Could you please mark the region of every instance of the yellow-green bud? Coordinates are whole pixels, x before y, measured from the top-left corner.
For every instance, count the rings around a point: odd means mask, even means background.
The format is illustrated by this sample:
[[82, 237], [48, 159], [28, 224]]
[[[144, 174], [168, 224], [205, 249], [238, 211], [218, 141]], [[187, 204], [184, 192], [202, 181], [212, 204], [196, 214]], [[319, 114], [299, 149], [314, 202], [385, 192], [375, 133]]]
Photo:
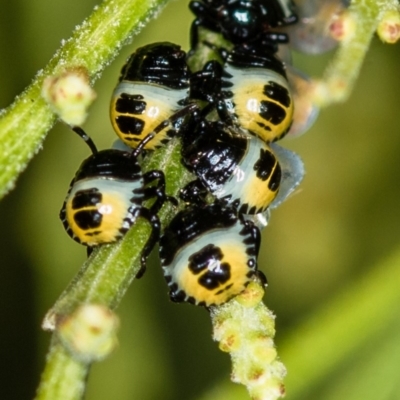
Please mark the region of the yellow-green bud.
[[394, 44], [399, 40], [400, 36], [400, 14], [398, 10], [392, 10], [384, 13], [382, 18], [379, 24], [377, 29], [377, 33], [381, 40], [386, 43]]
[[87, 117], [87, 112], [89, 107], [97, 96], [94, 91], [90, 86], [87, 72], [82, 68], [72, 68], [56, 76], [52, 76], [45, 79], [42, 89], [42, 95], [61, 120], [70, 125], [82, 125], [85, 121]]
[[61, 319], [57, 326], [56, 332], [62, 343], [75, 357], [84, 362], [98, 361], [108, 356], [118, 343], [116, 334], [119, 326], [119, 321], [115, 314], [105, 306], [94, 304], [88, 304], [80, 307], [71, 314]]

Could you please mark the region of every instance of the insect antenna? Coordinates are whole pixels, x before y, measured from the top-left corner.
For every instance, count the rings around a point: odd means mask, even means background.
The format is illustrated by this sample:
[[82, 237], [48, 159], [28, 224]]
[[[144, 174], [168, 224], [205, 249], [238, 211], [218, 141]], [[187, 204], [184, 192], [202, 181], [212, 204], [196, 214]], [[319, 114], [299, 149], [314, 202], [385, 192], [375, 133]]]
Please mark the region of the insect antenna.
[[83, 139], [90, 149], [92, 151], [93, 155], [97, 154], [98, 152], [97, 148], [90, 136], [80, 127], [76, 126], [74, 126], [73, 125], [72, 130], [76, 133]]
[[146, 145], [148, 143], [160, 132], [175, 121], [182, 117], [191, 112], [194, 113], [198, 108], [197, 104], [192, 103], [177, 112], [170, 118], [162, 122], [151, 132], [145, 137], [143, 139], [130, 155], [133, 157], [138, 157]]
[[143, 150], [147, 143], [151, 141], [155, 136], [158, 132], [162, 130], [162, 128], [158, 129], [158, 127], [156, 127], [153, 132], [149, 133], [139, 144], [132, 152], [130, 157], [137, 158], [139, 155]]

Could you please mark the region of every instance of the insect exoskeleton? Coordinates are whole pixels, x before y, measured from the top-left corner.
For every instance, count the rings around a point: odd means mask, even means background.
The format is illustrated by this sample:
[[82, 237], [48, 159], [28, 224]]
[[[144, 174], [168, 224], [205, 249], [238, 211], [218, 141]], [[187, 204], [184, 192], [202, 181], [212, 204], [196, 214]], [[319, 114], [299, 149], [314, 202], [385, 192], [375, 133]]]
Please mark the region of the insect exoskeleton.
[[266, 40], [281, 42], [287, 41], [287, 34], [279, 34], [276, 32], [271, 32], [271, 28], [293, 24], [298, 20], [292, 1], [288, 0], [204, 0], [202, 1], [190, 1], [189, 7], [196, 17], [191, 26], [191, 49], [195, 49], [199, 41], [199, 35], [198, 31], [199, 27], [203, 27], [214, 32], [220, 33], [228, 40], [235, 44], [240, 43], [248, 43], [257, 40]]
[[[116, 241], [126, 233], [139, 216], [148, 220], [152, 227], [152, 233], [143, 250], [141, 258], [143, 273], [145, 266], [146, 258], [160, 237], [160, 224], [157, 213], [162, 206], [166, 198], [165, 189], [165, 179], [162, 171], [154, 170], [143, 173], [138, 161], [138, 156], [144, 147], [147, 140], [151, 140], [152, 136], [145, 139], [135, 151], [129, 152], [112, 149], [98, 151], [92, 141], [81, 128], [75, 127], [74, 129], [88, 144], [92, 150], [93, 154], [83, 161], [70, 185], [68, 193], [60, 212], [60, 217], [67, 232], [74, 240], [91, 248], [99, 245]], [[154, 198], [156, 199], [150, 208], [143, 207], [143, 201]], [[146, 186], [152, 182], [154, 186]]]
[[209, 122], [203, 119], [192, 128], [189, 123], [182, 135], [182, 159], [185, 166], [197, 176], [197, 180], [190, 183], [181, 190], [181, 198], [190, 203], [205, 201], [207, 194], [210, 193], [225, 204], [233, 206], [241, 214], [255, 214], [265, 211], [277, 195], [281, 180], [281, 168], [270, 146], [257, 138], [242, 134], [239, 130], [231, 131], [228, 126], [220, 122]]
[[209, 205], [191, 205], [178, 213], [165, 230], [160, 240], [160, 255], [165, 278], [169, 287], [171, 300], [177, 302], [185, 301], [190, 303], [207, 307], [224, 303], [244, 290], [247, 284], [257, 275], [266, 284], [265, 276], [257, 270], [257, 259], [260, 243], [260, 233], [253, 223], [237, 216], [236, 210], [216, 203]]
[[209, 103], [208, 109], [216, 108], [220, 118], [227, 123], [237, 125], [266, 142], [274, 141], [283, 137], [288, 131], [292, 123], [294, 107], [286, 75], [284, 64], [270, 52], [261, 50], [257, 47], [245, 44], [235, 46], [231, 52], [223, 53], [226, 60], [223, 66], [218, 62], [213, 60], [207, 63], [202, 70], [192, 74], [190, 98], [204, 100]]
[[110, 111], [111, 122], [115, 131], [122, 141], [133, 149], [151, 132], [159, 132], [153, 139], [146, 144], [145, 149], [152, 150], [165, 144], [179, 129], [186, 115], [197, 106], [193, 104], [187, 104], [189, 85], [190, 72], [186, 62], [186, 54], [178, 45], [167, 42], [148, 44], [136, 50], [128, 59], [121, 71], [121, 75], [112, 96]]

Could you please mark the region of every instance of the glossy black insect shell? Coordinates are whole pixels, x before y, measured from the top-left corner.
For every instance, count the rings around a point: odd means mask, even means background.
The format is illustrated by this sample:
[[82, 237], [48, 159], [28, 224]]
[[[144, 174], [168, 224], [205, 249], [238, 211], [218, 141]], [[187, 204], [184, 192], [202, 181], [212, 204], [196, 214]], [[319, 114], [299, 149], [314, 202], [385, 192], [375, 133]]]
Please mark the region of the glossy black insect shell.
[[286, 73], [284, 64], [272, 54], [266, 51], [258, 46], [246, 44], [242, 44], [234, 47], [227, 55], [226, 62], [237, 68], [256, 68], [267, 69], [272, 70], [286, 78]]
[[[191, 76], [190, 97], [192, 98], [212, 102], [216, 102], [220, 99], [229, 97], [229, 92], [226, 94], [220, 91], [228, 90], [232, 87], [231, 78], [233, 77], [226, 73], [223, 66], [218, 62], [214, 60], [206, 63], [202, 70], [195, 73]], [[261, 51], [256, 46], [244, 44], [236, 46], [230, 51], [222, 54], [225, 58], [225, 65], [230, 65], [241, 70], [249, 70], [248, 74], [253, 74], [250, 69], [255, 68], [265, 70], [271, 70], [279, 74], [286, 79], [287, 78], [284, 64], [270, 53]]]
[[207, 123], [203, 121], [194, 129], [186, 129], [183, 136], [182, 157], [183, 162], [188, 169], [198, 177], [205, 181], [211, 191], [215, 190], [228, 179], [232, 176], [233, 172], [239, 163], [243, 158], [246, 151], [248, 143], [245, 137], [238, 135], [229, 135], [219, 123]]
[[189, 6], [191, 10], [197, 17], [192, 25], [191, 34], [191, 39], [192, 49], [197, 45], [198, 39], [197, 27], [202, 26], [215, 32], [222, 33], [225, 38], [233, 43], [243, 43], [255, 40], [267, 33], [268, 36], [270, 28], [294, 23], [298, 20], [293, 8], [292, 1], [286, 1], [286, 7], [278, 0], [204, 0], [203, 2], [197, 1], [192, 1]]
[[230, 126], [235, 125], [246, 130], [251, 134], [259, 137], [267, 143], [282, 138], [290, 128], [293, 118], [293, 102], [286, 76], [284, 64], [270, 52], [261, 50], [254, 44], [241, 44], [236, 46], [229, 52], [222, 52], [226, 61], [223, 66], [218, 62], [214, 60], [207, 62], [201, 71], [194, 72], [191, 79], [190, 98], [206, 101], [210, 103], [203, 109], [203, 115], [215, 109], [221, 120]]
[[182, 162], [198, 178], [181, 189], [180, 197], [188, 203], [202, 204], [207, 198], [207, 194], [211, 193], [224, 204], [233, 206], [241, 214], [256, 214], [265, 211], [277, 195], [282, 178], [280, 166], [271, 148], [258, 138], [245, 136], [235, 130], [228, 130], [227, 126], [220, 122], [210, 122], [203, 119], [196, 127], [185, 130], [182, 136]]
[[110, 150], [103, 150], [91, 156], [84, 160], [76, 174], [75, 181], [87, 178], [110, 177], [114, 176], [124, 180], [138, 179], [141, 175], [141, 168], [136, 158], [132, 157], [130, 152], [125, 152], [118, 150], [108, 149]]
[[195, 205], [190, 206], [177, 214], [166, 229], [160, 241], [160, 257], [165, 260], [165, 264], [170, 264], [178, 251], [186, 244], [191, 242], [194, 238], [204, 233], [213, 229], [230, 227], [236, 223], [237, 219], [236, 212], [232, 209], [224, 207], [217, 202], [207, 207], [201, 208]]
[[129, 58], [121, 71], [120, 82], [124, 80], [129, 81], [139, 81], [153, 83], [175, 89], [187, 88], [189, 80], [190, 72], [186, 63], [186, 54], [178, 45], [167, 42], [149, 44], [136, 50]]

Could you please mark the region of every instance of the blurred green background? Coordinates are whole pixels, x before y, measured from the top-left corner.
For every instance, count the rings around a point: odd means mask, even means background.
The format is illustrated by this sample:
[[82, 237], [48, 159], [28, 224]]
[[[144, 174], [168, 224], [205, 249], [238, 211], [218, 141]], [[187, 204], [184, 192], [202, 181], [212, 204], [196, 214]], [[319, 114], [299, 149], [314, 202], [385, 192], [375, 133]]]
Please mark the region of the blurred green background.
[[[277, 343], [288, 359], [289, 379], [295, 380], [302, 367], [303, 359], [293, 361], [290, 340], [302, 332], [299, 326], [313, 318], [316, 332], [325, 306], [347, 287], [347, 298], [334, 312], [339, 319], [356, 305], [352, 296], [361, 281], [380, 268], [383, 260], [398, 249], [400, 236], [400, 139], [399, 106], [400, 102], [399, 45], [384, 45], [374, 39], [354, 91], [347, 102], [322, 111], [314, 127], [304, 136], [281, 143], [301, 154], [307, 173], [299, 192], [273, 213], [270, 225], [264, 232], [259, 264], [270, 280], [265, 302], [277, 315]], [[71, 180], [81, 161], [88, 156], [88, 149], [63, 125], [57, 124], [46, 140], [43, 148], [20, 178], [15, 190], [0, 203], [0, 318], [2, 325], [0, 332], [0, 397], [8, 400], [32, 398], [43, 368], [50, 335], [41, 331], [40, 326], [43, 316], [78, 270], [85, 258], [85, 249], [68, 238], [57, 216]], [[207, 313], [201, 308], [170, 303], [156, 253], [144, 279], [133, 284], [117, 312], [121, 319], [120, 346], [107, 360], [92, 367], [86, 400], [126, 399], [248, 399], [245, 390], [229, 382], [230, 360], [211, 339], [211, 326]], [[6, 107], [30, 82], [35, 73], [45, 65], [60, 44], [91, 11], [96, 2], [72, 0], [67, 2], [15, 0], [11, 2], [1, 0], [0, 27], [0, 108]], [[394, 381], [400, 373], [400, 324], [394, 322], [378, 328], [365, 345], [349, 349], [346, 356], [304, 390], [291, 393], [289, 384], [287, 399], [400, 399], [400, 388]], [[172, 1], [159, 18], [152, 22], [132, 44], [124, 49], [95, 85], [98, 96], [85, 126], [100, 148], [109, 147], [115, 138], [108, 116], [108, 103], [120, 69], [128, 55], [137, 47], [153, 41], [170, 40], [188, 48], [188, 33], [192, 17], [187, 9], [187, 0]], [[320, 76], [332, 54], [321, 56], [294, 55], [294, 65], [311, 75]], [[371, 306], [386, 295], [384, 285], [377, 285], [371, 292]], [[386, 313], [400, 317], [397, 301]], [[341, 329], [345, 331], [352, 322], [343, 318]], [[311, 358], [319, 359], [312, 346], [307, 350]], [[364, 335], [350, 330], [349, 336]], [[318, 360], [322, 366], [330, 360]], [[326, 347], [332, 345], [328, 337]]]

